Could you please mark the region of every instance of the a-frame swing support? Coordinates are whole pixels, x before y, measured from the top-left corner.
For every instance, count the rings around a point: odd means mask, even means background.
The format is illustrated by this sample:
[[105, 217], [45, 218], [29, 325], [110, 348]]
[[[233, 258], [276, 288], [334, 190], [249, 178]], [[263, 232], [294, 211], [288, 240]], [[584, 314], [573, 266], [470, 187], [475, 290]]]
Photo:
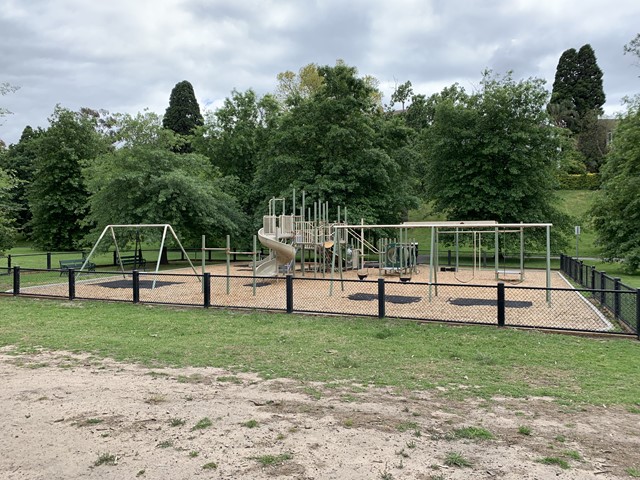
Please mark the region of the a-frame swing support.
[[119, 264], [123, 277], [126, 276], [123, 264], [121, 259], [119, 247], [116, 238], [114, 229], [134, 228], [138, 229], [143, 228], [163, 228], [162, 238], [158, 255], [152, 288], [153, 290], [156, 284], [162, 253], [166, 239], [167, 232], [170, 232], [172, 236], [177, 243], [192, 269], [196, 275], [199, 281], [202, 281], [178, 237], [170, 224], [123, 224], [121, 225], [107, 225], [102, 232], [94, 246], [85, 260], [77, 275], [83, 272], [89, 261], [97, 249], [107, 232], [110, 232], [114, 243]]

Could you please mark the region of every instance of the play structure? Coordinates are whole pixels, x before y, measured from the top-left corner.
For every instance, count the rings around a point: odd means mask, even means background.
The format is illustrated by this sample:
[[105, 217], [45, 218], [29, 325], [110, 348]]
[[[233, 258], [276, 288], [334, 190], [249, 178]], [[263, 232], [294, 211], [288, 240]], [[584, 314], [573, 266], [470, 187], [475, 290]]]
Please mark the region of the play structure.
[[[274, 276], [290, 274], [329, 277], [331, 281], [329, 295], [333, 294], [333, 279], [342, 279], [346, 271], [355, 270], [361, 281], [376, 269], [379, 276], [397, 275], [402, 282], [408, 282], [418, 271], [419, 264], [428, 265], [429, 298], [437, 295], [438, 271], [453, 271], [457, 283], [472, 283], [481, 272], [491, 272], [495, 280], [516, 284], [525, 280], [525, 230], [530, 229], [546, 229], [546, 287], [550, 288], [550, 223], [499, 223], [495, 221], [477, 221], [405, 222], [401, 224], [369, 225], [347, 223], [347, 208], [336, 208], [337, 218], [330, 220], [328, 202], [319, 201], [313, 202], [313, 210], [305, 205], [305, 191], [302, 192], [302, 206], [296, 210], [296, 195], [293, 191], [292, 213], [287, 214], [285, 198], [272, 198], [269, 202], [269, 212], [263, 218], [263, 226], [258, 233], [260, 243], [269, 249], [269, 256], [254, 266], [254, 276]], [[455, 265], [439, 266], [439, 253], [443, 237], [455, 247]], [[419, 255], [418, 243], [415, 239], [419, 230], [428, 230], [430, 245], [426, 255]], [[462, 242], [471, 250], [472, 262], [470, 268], [462, 266], [460, 262], [460, 246]], [[506, 266], [507, 249], [517, 246], [518, 265]], [[487, 253], [493, 256], [492, 265], [487, 260]], [[546, 294], [550, 302], [550, 292]]]

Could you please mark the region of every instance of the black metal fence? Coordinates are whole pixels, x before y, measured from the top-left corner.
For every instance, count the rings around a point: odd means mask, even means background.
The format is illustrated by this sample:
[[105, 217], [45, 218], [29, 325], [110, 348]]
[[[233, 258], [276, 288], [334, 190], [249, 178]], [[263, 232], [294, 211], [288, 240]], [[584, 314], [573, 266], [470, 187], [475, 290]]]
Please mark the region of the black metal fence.
[[[67, 271], [13, 267], [9, 275], [0, 276], [0, 295], [99, 300], [141, 303], [279, 311], [288, 312], [397, 318], [426, 321], [549, 329], [556, 330], [640, 336], [640, 293], [611, 279], [600, 279], [599, 273], [595, 275], [596, 287], [558, 288], [526, 287], [500, 283], [496, 285], [442, 284], [377, 280], [334, 280], [320, 278], [287, 276], [281, 278], [205, 274], [201, 275], [167, 272], [157, 273], [136, 271], [125, 273], [99, 271], [78, 273], [72, 269]], [[579, 279], [580, 270], [575, 268], [572, 273]]]
[[600, 309], [604, 310], [615, 319], [623, 323], [630, 329], [637, 329], [637, 320], [640, 313], [640, 304], [632, 299], [631, 294], [639, 290], [622, 283], [620, 278], [608, 276], [605, 272], [596, 270], [594, 266], [586, 265], [583, 261], [561, 254], [561, 271], [577, 284], [590, 289], [599, 291], [597, 295], [593, 295], [593, 301], [598, 305]]

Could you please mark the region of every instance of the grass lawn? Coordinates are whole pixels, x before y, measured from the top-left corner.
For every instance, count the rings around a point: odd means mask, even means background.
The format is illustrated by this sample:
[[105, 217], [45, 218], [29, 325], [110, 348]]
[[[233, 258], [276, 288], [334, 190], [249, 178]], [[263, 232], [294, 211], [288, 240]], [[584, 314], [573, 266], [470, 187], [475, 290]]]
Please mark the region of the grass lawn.
[[457, 398], [503, 396], [551, 396], [561, 403], [614, 404], [636, 405], [640, 397], [639, 342], [627, 339], [590, 338], [497, 328], [416, 324], [412, 322], [351, 318], [332, 318], [262, 313], [253, 313], [94, 302], [66, 302], [0, 297], [0, 346], [14, 345], [21, 351], [32, 351], [39, 348], [91, 353], [97, 356], [154, 366], [209, 366], [255, 372], [265, 378], [287, 377], [304, 381], [389, 386], [404, 390], [444, 388], [442, 395]]

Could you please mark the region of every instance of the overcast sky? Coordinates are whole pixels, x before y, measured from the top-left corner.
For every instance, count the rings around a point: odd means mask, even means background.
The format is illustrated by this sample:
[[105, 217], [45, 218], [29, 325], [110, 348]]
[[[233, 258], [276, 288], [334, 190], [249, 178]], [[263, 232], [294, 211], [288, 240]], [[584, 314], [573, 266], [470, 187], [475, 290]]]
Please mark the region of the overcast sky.
[[338, 58], [357, 68], [360, 74], [377, 77], [387, 104], [396, 84], [411, 80], [415, 92], [429, 95], [457, 82], [470, 91], [477, 86], [485, 67], [500, 73], [513, 69], [515, 78], [537, 77], [546, 79], [550, 91], [558, 60], [564, 50], [591, 43], [604, 76], [607, 115], [621, 110], [621, 97], [640, 92], [638, 59], [623, 54], [623, 48], [640, 30], [640, 1], [548, 0], [139, 0], [0, 0], [0, 81], [22, 87], [14, 93], [0, 97], [0, 106], [15, 112], [1, 120], [0, 136], [7, 144], [17, 142], [25, 125], [45, 127], [56, 103], [73, 110], [85, 107], [133, 114], [146, 108], [164, 114], [172, 87], [181, 80], [191, 81], [202, 108], [216, 109], [234, 88], [240, 91], [252, 88], [261, 95], [275, 90], [277, 73], [312, 63], [333, 65]]

